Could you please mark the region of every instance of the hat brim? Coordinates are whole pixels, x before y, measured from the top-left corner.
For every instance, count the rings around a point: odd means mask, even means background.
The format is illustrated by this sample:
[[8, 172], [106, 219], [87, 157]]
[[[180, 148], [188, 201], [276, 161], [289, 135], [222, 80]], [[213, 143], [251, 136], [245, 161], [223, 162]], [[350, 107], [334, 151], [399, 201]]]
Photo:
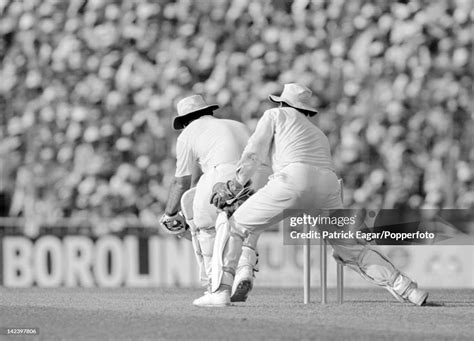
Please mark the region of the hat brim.
[[184, 128], [184, 124], [188, 119], [190, 115], [201, 112], [202, 111], [209, 111], [207, 110], [213, 111], [219, 108], [219, 106], [215, 104], [214, 105], [210, 105], [202, 108], [198, 110], [190, 112], [185, 115], [181, 116], [176, 116], [173, 120], [173, 126], [174, 130], [180, 130]]
[[299, 109], [312, 112], [316, 114], [318, 114], [318, 110], [302, 103], [295, 103], [289, 100], [279, 96], [273, 95], [269, 95], [269, 100], [275, 103], [285, 103], [297, 109]]

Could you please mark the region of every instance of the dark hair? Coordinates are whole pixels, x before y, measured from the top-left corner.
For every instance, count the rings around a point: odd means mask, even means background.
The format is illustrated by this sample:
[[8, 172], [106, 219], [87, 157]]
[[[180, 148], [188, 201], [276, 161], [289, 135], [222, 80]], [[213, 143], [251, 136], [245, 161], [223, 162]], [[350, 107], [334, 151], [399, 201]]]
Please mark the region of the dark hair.
[[310, 111], [294, 107], [295, 106], [290, 105], [287, 103], [282, 101], [281, 103], [285, 106], [290, 107], [295, 109], [304, 115], [310, 117], [314, 116], [318, 113], [316, 112]]
[[209, 109], [202, 109], [204, 110], [197, 111], [190, 114], [185, 117], [182, 122], [183, 127], [185, 127], [191, 123], [193, 121], [203, 116], [208, 115], [213, 115], [213, 110]]

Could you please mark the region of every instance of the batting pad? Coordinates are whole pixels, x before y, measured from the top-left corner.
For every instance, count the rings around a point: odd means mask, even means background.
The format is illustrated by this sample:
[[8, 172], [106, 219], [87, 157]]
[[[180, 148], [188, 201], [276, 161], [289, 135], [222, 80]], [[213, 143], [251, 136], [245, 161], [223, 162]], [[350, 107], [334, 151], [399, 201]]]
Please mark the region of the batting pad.
[[223, 259], [224, 250], [230, 236], [230, 224], [226, 212], [220, 212], [216, 220], [216, 236], [214, 245], [214, 249], [213, 253], [214, 257], [212, 258], [211, 287], [212, 292], [215, 292], [219, 287], [222, 281], [223, 273], [224, 260]]

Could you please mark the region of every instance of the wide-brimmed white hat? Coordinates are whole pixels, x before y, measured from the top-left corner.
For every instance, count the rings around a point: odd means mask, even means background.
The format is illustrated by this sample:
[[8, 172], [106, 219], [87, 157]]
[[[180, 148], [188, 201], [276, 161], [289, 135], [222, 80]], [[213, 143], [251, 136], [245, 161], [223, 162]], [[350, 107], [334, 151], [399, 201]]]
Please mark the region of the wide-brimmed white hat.
[[312, 107], [311, 101], [312, 91], [306, 87], [296, 83], [290, 83], [284, 85], [283, 93], [279, 96], [273, 95], [268, 96], [270, 100], [276, 103], [281, 103], [283, 102], [297, 109], [300, 109], [316, 113], [317, 115], [318, 111]]
[[218, 104], [208, 105], [200, 95], [194, 95], [181, 99], [177, 104], [177, 111], [178, 115], [173, 119], [173, 129], [178, 130], [184, 128], [184, 122], [186, 121], [186, 117], [191, 114], [208, 109], [212, 111], [219, 108]]

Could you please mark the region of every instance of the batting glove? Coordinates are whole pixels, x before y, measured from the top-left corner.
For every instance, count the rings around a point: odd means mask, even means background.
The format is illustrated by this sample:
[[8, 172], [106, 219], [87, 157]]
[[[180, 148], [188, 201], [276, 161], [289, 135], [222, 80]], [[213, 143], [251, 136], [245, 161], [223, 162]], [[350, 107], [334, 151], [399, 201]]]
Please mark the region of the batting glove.
[[187, 227], [187, 225], [183, 216], [179, 213], [170, 216], [165, 213], [160, 219], [160, 225], [162, 229], [165, 233], [176, 235], [178, 235], [182, 234], [186, 231]]

